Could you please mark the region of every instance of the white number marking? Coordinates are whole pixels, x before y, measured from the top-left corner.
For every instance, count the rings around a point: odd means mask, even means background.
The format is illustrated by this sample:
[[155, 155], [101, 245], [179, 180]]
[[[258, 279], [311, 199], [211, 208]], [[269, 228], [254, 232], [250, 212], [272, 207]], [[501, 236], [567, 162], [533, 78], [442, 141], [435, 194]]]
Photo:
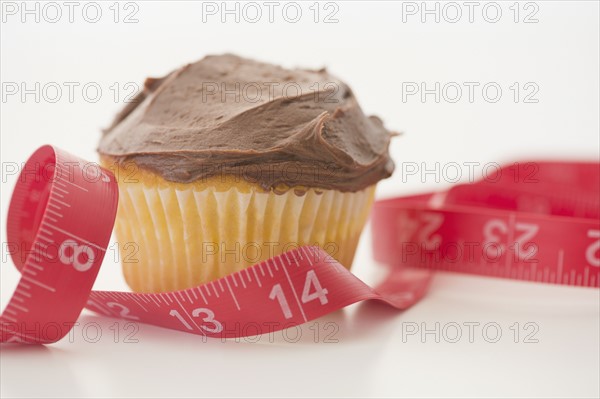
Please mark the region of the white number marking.
[[[220, 333], [223, 329], [222, 323], [215, 319], [214, 311], [206, 308], [197, 308], [192, 311], [192, 317], [201, 317], [202, 315], [206, 315], [201, 319], [205, 323], [209, 323], [211, 326], [201, 325], [200, 324], [200, 328], [210, 333]], [[175, 317], [189, 330], [193, 330], [192, 326], [185, 320], [178, 310], [172, 309], [169, 313], [170, 315]]]
[[212, 327], [208, 327], [204, 325], [199, 326], [208, 332], [213, 333], [218, 333], [222, 331], [223, 327], [221, 323], [214, 318], [214, 312], [209, 309], [205, 308], [197, 308], [192, 311], [192, 317], [200, 317], [202, 314], [207, 316], [201, 319], [204, 323], [208, 323], [212, 324]]
[[[529, 243], [539, 230], [539, 225], [519, 222], [515, 224], [515, 232], [523, 233], [515, 237], [515, 253], [518, 258], [522, 260], [530, 259], [532, 257], [537, 253], [537, 246], [531, 245], [525, 249], [524, 244]], [[499, 249], [502, 253], [506, 250], [505, 244], [501, 243], [502, 237], [507, 235], [509, 231], [507, 223], [500, 219], [491, 219], [483, 226], [484, 244], [488, 244], [492, 243], [496, 244]]]
[[585, 254], [587, 262], [591, 265], [595, 267], [600, 267], [600, 257], [595, 255], [600, 252], [600, 230], [588, 230], [588, 234], [587, 234], [589, 238], [597, 238], [597, 240], [590, 244], [587, 249]]
[[[328, 289], [322, 287], [314, 270], [309, 270], [306, 275], [305, 281], [301, 298], [302, 303], [307, 303], [318, 298], [322, 306], [328, 303], [327, 295], [328, 293]], [[277, 299], [285, 318], [288, 319], [292, 318], [292, 313], [288, 302], [281, 286], [278, 282], [273, 287], [270, 293], [269, 298], [272, 300]], [[310, 291], [314, 288], [313, 292]]]
[[193, 330], [192, 326], [182, 317], [178, 310], [174, 309], [172, 309], [171, 311], [170, 309], [169, 315], [176, 317], [188, 330]]
[[281, 285], [279, 283], [274, 285], [270, 293], [269, 298], [272, 300], [276, 298], [278, 301], [283, 313], [285, 318], [288, 319], [292, 317], [292, 313], [289, 306], [282, 289]]
[[[94, 252], [88, 245], [80, 244], [76, 241], [72, 239], [67, 239], [59, 246], [59, 258], [62, 263], [68, 265], [72, 265], [77, 271], [84, 272], [88, 270], [92, 267], [94, 259]], [[85, 253], [87, 258], [85, 262], [80, 262], [80, 255]], [[69, 256], [65, 255], [68, 248], [72, 249], [72, 254]]]
[[[322, 288], [314, 270], [310, 270], [307, 274], [305, 283], [301, 299], [304, 304], [318, 298], [321, 304], [322, 305], [327, 304], [328, 300], [326, 296], [329, 290]], [[315, 290], [313, 293], [310, 293], [311, 287], [314, 286]]]
[[108, 302], [107, 301], [106, 306], [112, 309], [115, 309], [120, 310], [119, 316], [126, 319], [133, 320], [138, 320], [140, 319], [136, 316], [130, 314], [130, 309], [127, 307], [119, 303], [115, 302]]

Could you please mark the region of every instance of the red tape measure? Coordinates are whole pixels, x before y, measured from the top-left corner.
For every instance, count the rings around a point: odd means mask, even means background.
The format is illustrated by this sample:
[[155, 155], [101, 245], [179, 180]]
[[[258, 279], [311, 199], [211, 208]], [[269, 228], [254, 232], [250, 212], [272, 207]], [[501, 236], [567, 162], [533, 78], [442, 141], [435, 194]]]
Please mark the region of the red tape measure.
[[458, 185], [446, 192], [379, 201], [375, 205], [372, 220], [375, 258], [387, 264], [422, 267], [427, 269], [453, 271], [522, 280], [591, 287], [600, 286], [600, 165], [595, 163], [568, 163], [542, 162], [536, 163], [516, 164], [499, 170], [497, 176], [474, 184]]
[[[37, 150], [23, 167], [9, 207], [7, 229], [7, 248], [22, 276], [14, 293], [0, 318], [0, 342], [55, 343], [70, 331], [84, 307], [107, 316], [121, 318], [212, 337], [233, 338], [276, 331], [309, 321], [358, 301], [376, 299], [399, 309], [406, 309], [420, 300], [426, 292], [432, 275], [430, 271], [404, 267], [392, 267], [385, 281], [374, 289], [362, 282], [318, 247], [301, 247], [204, 285], [175, 292], [148, 294], [91, 290], [112, 232], [118, 200], [118, 188], [113, 175], [96, 164], [86, 162], [52, 146], [44, 146]], [[585, 286], [599, 286], [600, 239], [598, 185], [598, 164], [544, 164], [540, 169], [542, 184], [529, 187], [502, 179], [456, 187], [441, 196], [433, 194], [378, 202], [374, 206], [373, 225], [376, 258], [394, 266], [402, 265]]]

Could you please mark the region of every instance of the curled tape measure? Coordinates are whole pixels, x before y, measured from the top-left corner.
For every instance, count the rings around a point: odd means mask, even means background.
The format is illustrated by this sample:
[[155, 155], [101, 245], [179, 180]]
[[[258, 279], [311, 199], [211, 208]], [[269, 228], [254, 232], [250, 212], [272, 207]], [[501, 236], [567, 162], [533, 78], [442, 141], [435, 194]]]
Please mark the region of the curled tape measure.
[[[318, 247], [301, 247], [204, 285], [180, 291], [148, 294], [91, 290], [110, 239], [118, 201], [118, 188], [112, 173], [48, 145], [37, 150], [23, 167], [10, 204], [7, 225], [7, 248], [22, 276], [0, 319], [0, 342], [37, 343], [55, 343], [69, 332], [84, 307], [101, 314], [212, 337], [233, 338], [271, 332], [303, 323], [358, 301], [376, 299], [399, 309], [407, 308], [420, 300], [426, 292], [432, 275], [429, 270], [392, 266], [385, 281], [373, 290]], [[375, 204], [373, 218], [374, 248], [377, 259], [395, 266], [408, 265], [429, 269], [452, 270], [503, 277], [596, 287], [599, 281], [600, 231], [598, 217], [598, 164], [543, 164], [540, 168], [540, 185], [513, 184], [506, 179], [456, 187], [445, 193], [381, 201]]]
[[474, 184], [458, 185], [446, 192], [379, 201], [375, 204], [372, 220], [375, 259], [387, 264], [422, 267], [427, 269], [452, 271], [530, 281], [592, 287], [600, 286], [600, 165], [596, 163], [531, 162], [523, 164], [516, 164], [499, 170], [496, 176]]

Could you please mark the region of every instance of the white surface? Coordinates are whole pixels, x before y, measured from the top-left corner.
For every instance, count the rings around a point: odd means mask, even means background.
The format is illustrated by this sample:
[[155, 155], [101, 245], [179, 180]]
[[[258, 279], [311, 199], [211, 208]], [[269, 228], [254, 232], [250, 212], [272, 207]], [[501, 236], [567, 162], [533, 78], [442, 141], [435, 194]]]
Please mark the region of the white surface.
[[[499, 162], [536, 158], [599, 159], [599, 11], [598, 2], [538, 2], [537, 24], [514, 23], [510, 3], [501, 3], [503, 18], [496, 24], [485, 22], [478, 7], [472, 24], [464, 19], [455, 24], [412, 16], [403, 24], [401, 2], [339, 2], [338, 24], [313, 23], [308, 3], [301, 3], [305, 17], [297, 24], [288, 23], [277, 13], [274, 23], [221, 23], [216, 16], [203, 23], [201, 5], [189, 2], [138, 2], [137, 24], [114, 24], [108, 3], [102, 3], [103, 19], [92, 25], [75, 13], [75, 22], [23, 22], [11, 15], [1, 27], [1, 82], [28, 83], [98, 82], [104, 94], [98, 103], [85, 102], [78, 90], [73, 103], [64, 98], [56, 103], [11, 97], [1, 103], [1, 162], [23, 162], [38, 145], [49, 142], [93, 161], [100, 130], [120, 107], [112, 98], [111, 84], [140, 83], [145, 76], [155, 76], [209, 53], [232, 52], [289, 66], [328, 67], [331, 71], [349, 82], [366, 112], [379, 114], [390, 128], [406, 133], [391, 145], [398, 167], [396, 174], [378, 187], [380, 196], [443, 188], [449, 184], [430, 175], [402, 177], [403, 162], [425, 162], [428, 169], [451, 162]], [[549, 286], [439, 273], [426, 299], [405, 313], [372, 304], [354, 306], [319, 320], [322, 335], [324, 323], [331, 321], [340, 325], [336, 343], [313, 342], [313, 332], [306, 325], [299, 343], [286, 342], [281, 332], [255, 343], [212, 340], [204, 344], [199, 337], [142, 325], [136, 335], [137, 343], [124, 343], [123, 330], [116, 344], [110, 327], [115, 321], [85, 313], [80, 323], [99, 322], [104, 333], [98, 343], [86, 342], [79, 327], [72, 338], [47, 347], [0, 347], [0, 393], [1, 397], [294, 396], [529, 397], [599, 397], [599, 326], [600, 300], [598, 290]], [[497, 103], [487, 103], [480, 95], [472, 102], [401, 101], [402, 82], [481, 82], [497, 82], [503, 89], [503, 98]], [[458, 343], [436, 342], [433, 336], [403, 336], [403, 330], [417, 323], [433, 329], [436, 322], [463, 324], [463, 337]], [[355, 263], [355, 272], [368, 283], [377, 280], [378, 270], [371, 258], [368, 233], [362, 239]], [[97, 283], [97, 288], [125, 289], [118, 264], [107, 258]], [[2, 253], [0, 306], [5, 307], [19, 275]], [[464, 322], [497, 323], [504, 334], [498, 343], [487, 343], [479, 327], [470, 343]], [[514, 82], [538, 84], [537, 103], [514, 102], [509, 88]], [[5, 176], [3, 168], [1, 198], [2, 232], [14, 176]], [[539, 326], [535, 343], [524, 343], [523, 327], [528, 321]], [[519, 321], [522, 333], [516, 344], [510, 326]]]

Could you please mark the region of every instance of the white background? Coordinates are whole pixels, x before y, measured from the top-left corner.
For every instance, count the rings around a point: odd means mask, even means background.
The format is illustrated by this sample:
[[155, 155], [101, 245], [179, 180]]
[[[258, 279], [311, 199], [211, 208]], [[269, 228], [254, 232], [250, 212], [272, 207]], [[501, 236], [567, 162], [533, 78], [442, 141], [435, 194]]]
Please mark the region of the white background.
[[[519, 4], [519, 22], [515, 24], [513, 2], [499, 2], [503, 17], [496, 23], [485, 21], [496, 17], [492, 8], [483, 16], [481, 1], [469, 23], [468, 8], [459, 1], [463, 15], [457, 23], [448, 22], [456, 15], [449, 7], [437, 23], [434, 15], [404, 15], [402, 2], [337, 2], [337, 23], [323, 23], [324, 3], [316, 24], [310, 2], [301, 3], [302, 17], [298, 23], [287, 23], [278, 7], [270, 24], [265, 5], [259, 23], [235, 22], [233, 14], [222, 24], [219, 13], [204, 20], [199, 2], [137, 2], [137, 23], [121, 23], [130, 8], [120, 5], [119, 23], [113, 22], [112, 2], [101, 3], [102, 18], [93, 24], [82, 18], [82, 4], [75, 10], [73, 24], [68, 21], [67, 8], [60, 1], [63, 17], [55, 24], [46, 20], [56, 17], [52, 9], [36, 23], [33, 16], [3, 14], [1, 33], [1, 82], [35, 84], [79, 82], [72, 104], [65, 88], [59, 101], [51, 104], [52, 91], [36, 102], [33, 95], [3, 95], [1, 114], [1, 162], [23, 162], [36, 147], [49, 142], [90, 160], [98, 159], [95, 150], [101, 130], [122, 105], [127, 82], [141, 83], [146, 76], [158, 76], [207, 54], [229, 52], [288, 66], [323, 67], [350, 83], [366, 112], [378, 114], [391, 129], [404, 132], [391, 147], [398, 171], [379, 186], [379, 197], [445, 188], [451, 183], [432, 174], [408, 176], [401, 171], [411, 162], [430, 169], [453, 162], [501, 162], [547, 158], [599, 160], [599, 2], [538, 1], [529, 5]], [[212, 340], [204, 344], [199, 337], [142, 325], [136, 335], [137, 343], [124, 343], [123, 330], [116, 344], [111, 320], [84, 312], [79, 322], [98, 322], [104, 334], [98, 343], [86, 342], [79, 327], [72, 338], [47, 347], [1, 347], [0, 378], [1, 397], [174, 396], [297, 396], [526, 397], [599, 397], [599, 290], [552, 286], [439, 273], [427, 298], [406, 312], [397, 312], [375, 304], [357, 305], [319, 320], [320, 331], [327, 320], [340, 326], [335, 343], [313, 342], [313, 331], [304, 326], [302, 340], [291, 344], [280, 332], [257, 343]], [[498, 343], [487, 343], [479, 329], [470, 343], [464, 328], [460, 343], [436, 342], [433, 335], [403, 337], [403, 327], [413, 322], [434, 329], [435, 323], [496, 322], [504, 334]], [[469, 102], [466, 86], [458, 103], [415, 95], [402, 101], [403, 82], [434, 84], [479, 82], [473, 102]], [[381, 271], [371, 258], [369, 232], [365, 231], [352, 270], [367, 282], [375, 281]], [[117, 263], [107, 255], [96, 288], [126, 289]], [[5, 307], [19, 276], [2, 250], [1, 305]], [[1, 201], [2, 235], [9, 198], [16, 177], [2, 172]], [[516, 103], [510, 85], [536, 84], [538, 103], [524, 103], [524, 90]], [[504, 90], [498, 103], [487, 102], [481, 93], [481, 86], [494, 81]], [[81, 86], [95, 81], [104, 92], [95, 104], [82, 97]], [[523, 323], [537, 323], [536, 343], [524, 343]], [[522, 334], [516, 344], [510, 326], [519, 321]], [[524, 18], [533, 11], [538, 23], [523, 23]], [[116, 82], [121, 89], [120, 98], [109, 88]]]

